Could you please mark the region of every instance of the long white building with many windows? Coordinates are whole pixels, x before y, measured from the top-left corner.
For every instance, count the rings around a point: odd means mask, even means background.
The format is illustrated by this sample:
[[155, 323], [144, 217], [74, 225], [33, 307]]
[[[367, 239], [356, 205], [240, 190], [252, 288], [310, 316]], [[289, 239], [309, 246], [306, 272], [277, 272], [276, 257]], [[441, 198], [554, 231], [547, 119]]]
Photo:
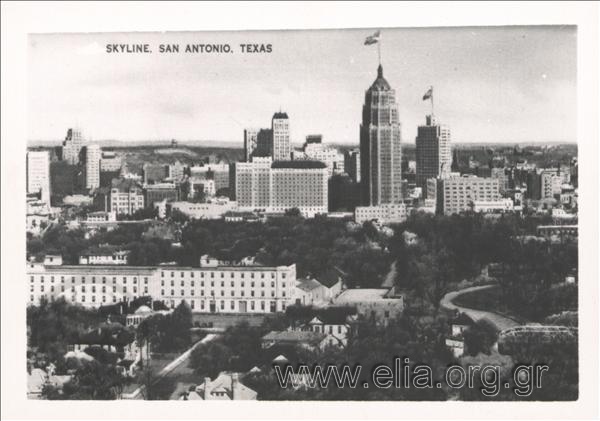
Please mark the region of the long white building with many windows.
[[203, 255], [198, 267], [167, 266], [145, 267], [110, 265], [62, 265], [60, 259], [57, 263], [27, 263], [27, 274], [30, 304], [38, 304], [43, 297], [51, 301], [63, 296], [68, 301], [88, 307], [98, 307], [144, 296], [150, 296], [172, 308], [185, 300], [195, 312], [218, 313], [271, 313], [284, 311], [287, 306], [293, 303], [294, 291], [297, 283], [295, 265], [274, 267], [255, 265], [229, 264]]

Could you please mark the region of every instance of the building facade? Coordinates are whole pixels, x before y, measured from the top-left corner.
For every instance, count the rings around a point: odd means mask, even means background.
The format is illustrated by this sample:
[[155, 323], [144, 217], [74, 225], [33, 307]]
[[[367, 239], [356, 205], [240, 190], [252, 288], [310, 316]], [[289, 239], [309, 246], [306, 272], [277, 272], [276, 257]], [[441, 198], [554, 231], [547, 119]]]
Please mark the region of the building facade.
[[70, 266], [58, 264], [28, 263], [26, 271], [29, 285], [29, 303], [37, 305], [42, 297], [52, 301], [62, 296], [68, 301], [88, 307], [97, 307], [143, 296], [150, 296], [172, 308], [184, 301], [189, 304], [194, 312], [217, 313], [272, 313], [285, 311], [286, 307], [293, 303], [293, 294], [296, 283], [296, 265], [274, 267], [253, 265], [234, 265], [203, 256], [198, 267], [161, 266], [155, 267], [139, 267], [115, 265], [78, 265]]
[[416, 139], [416, 185], [421, 188], [426, 192], [427, 179], [447, 176], [451, 170], [452, 159], [450, 141], [451, 141], [450, 130], [448, 126], [438, 124], [434, 115], [428, 115], [426, 118], [426, 124], [418, 127], [418, 133]]
[[174, 183], [161, 183], [157, 184], [153, 184], [145, 186], [145, 206], [150, 207], [155, 203], [160, 202], [164, 200], [171, 201], [175, 201], [179, 200], [179, 192], [176, 187]]
[[80, 130], [75, 128], [69, 128], [66, 135], [65, 139], [62, 144], [62, 159], [66, 161], [72, 165], [76, 165], [80, 163], [80, 156], [81, 150], [83, 146], [83, 138]]
[[279, 161], [272, 164], [270, 173], [271, 177], [270, 182], [271, 196], [269, 212], [279, 213], [297, 207], [305, 217], [313, 217], [317, 214], [326, 214], [328, 210], [328, 172], [326, 164], [316, 161]]
[[48, 151], [29, 151], [27, 154], [27, 194], [40, 194], [40, 199], [46, 203], [50, 203], [50, 160]]
[[363, 205], [368, 206], [393, 203], [398, 203], [402, 200], [401, 185], [401, 133], [395, 92], [383, 76], [383, 70], [381, 64], [378, 69], [378, 76], [369, 89], [366, 91], [360, 133], [361, 181], [363, 188]]
[[476, 202], [496, 202], [500, 201], [501, 197], [499, 190], [499, 180], [492, 178], [485, 178], [469, 175], [465, 175], [458, 177], [451, 177], [443, 179], [439, 178], [428, 181], [428, 193], [436, 196], [436, 209], [437, 213], [447, 215], [473, 210]]
[[257, 147], [258, 143], [258, 136], [260, 129], [250, 128], [246, 128], [248, 129], [244, 129], [244, 161], [249, 163], [253, 154]]
[[273, 161], [283, 161], [290, 160], [291, 155], [290, 138], [290, 127], [288, 114], [284, 112], [278, 112], [273, 115], [272, 122], [272, 145]]
[[407, 207], [403, 202], [398, 204], [390, 204], [375, 206], [357, 206], [355, 210], [355, 222], [361, 224], [368, 221], [376, 221], [382, 224], [401, 223], [405, 221], [407, 217]]
[[129, 215], [144, 207], [145, 202], [142, 188], [138, 183], [133, 180], [127, 179], [116, 179], [113, 180], [110, 192], [110, 211], [115, 212], [118, 214], [125, 214]]
[[85, 157], [85, 168], [86, 188], [91, 190], [100, 187], [100, 179], [101, 155], [101, 150], [99, 145], [94, 144], [92, 145], [87, 145], [85, 148], [86, 152]]

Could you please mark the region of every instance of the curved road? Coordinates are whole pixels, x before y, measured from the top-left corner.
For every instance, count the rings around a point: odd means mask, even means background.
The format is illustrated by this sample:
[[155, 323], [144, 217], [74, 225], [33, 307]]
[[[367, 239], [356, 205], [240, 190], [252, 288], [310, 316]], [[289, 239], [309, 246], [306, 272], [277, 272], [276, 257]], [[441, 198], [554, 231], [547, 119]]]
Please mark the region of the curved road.
[[498, 332], [521, 325], [522, 324], [508, 317], [491, 312], [463, 307], [454, 304], [453, 300], [459, 296], [466, 293], [491, 289], [499, 287], [496, 285], [486, 285], [480, 286], [470, 287], [462, 290], [451, 292], [445, 295], [440, 302], [440, 306], [445, 309], [451, 311], [456, 310], [467, 315], [475, 322], [485, 319], [492, 323]]

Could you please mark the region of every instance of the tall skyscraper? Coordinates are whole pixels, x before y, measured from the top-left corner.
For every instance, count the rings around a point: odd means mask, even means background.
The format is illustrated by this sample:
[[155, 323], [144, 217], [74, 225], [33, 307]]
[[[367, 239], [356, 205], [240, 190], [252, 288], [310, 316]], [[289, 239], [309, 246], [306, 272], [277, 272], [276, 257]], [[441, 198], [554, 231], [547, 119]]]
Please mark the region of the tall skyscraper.
[[27, 193], [34, 194], [40, 193], [40, 199], [48, 203], [49, 203], [50, 197], [50, 166], [49, 151], [29, 151], [27, 154]]
[[362, 123], [360, 127], [360, 151], [361, 165], [362, 201], [364, 205], [376, 205], [402, 202], [401, 183], [401, 136], [398, 109], [395, 96], [395, 92], [383, 76], [383, 67], [379, 65], [377, 78], [366, 92], [363, 110]]
[[62, 158], [70, 164], [73, 165], [80, 163], [80, 156], [81, 150], [83, 146], [83, 140], [80, 129], [69, 128], [67, 132], [67, 136], [63, 142], [63, 147]]
[[291, 159], [290, 134], [289, 119], [287, 113], [283, 112], [278, 112], [273, 115], [272, 122], [272, 154], [274, 161], [286, 161]]
[[253, 152], [256, 150], [258, 142], [258, 136], [260, 129], [250, 128], [246, 128], [248, 129], [244, 129], [244, 158], [245, 162], [250, 162]]
[[100, 164], [102, 159], [100, 146], [96, 144], [86, 146], [86, 155], [85, 153], [86, 160], [85, 164], [86, 188], [89, 189], [94, 189], [100, 186]]
[[416, 139], [416, 186], [421, 187], [425, 198], [427, 187], [427, 179], [447, 176], [451, 171], [452, 160], [450, 142], [450, 127], [438, 124], [434, 115], [428, 115], [426, 118], [426, 124], [418, 127], [418, 133]]

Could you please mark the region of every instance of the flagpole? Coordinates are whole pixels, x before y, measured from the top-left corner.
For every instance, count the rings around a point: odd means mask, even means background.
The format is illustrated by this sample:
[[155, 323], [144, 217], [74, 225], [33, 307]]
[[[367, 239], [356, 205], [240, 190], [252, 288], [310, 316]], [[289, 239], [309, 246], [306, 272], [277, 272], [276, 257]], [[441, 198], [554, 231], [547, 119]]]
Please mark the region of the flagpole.
[[380, 47], [381, 43], [381, 40], [378, 40], [377, 43], [378, 53], [378, 57], [379, 65], [381, 65], [381, 51]]
[[431, 100], [431, 112], [432, 118], [434, 115], [434, 101], [433, 90], [433, 86], [431, 86], [431, 94], [430, 98]]

